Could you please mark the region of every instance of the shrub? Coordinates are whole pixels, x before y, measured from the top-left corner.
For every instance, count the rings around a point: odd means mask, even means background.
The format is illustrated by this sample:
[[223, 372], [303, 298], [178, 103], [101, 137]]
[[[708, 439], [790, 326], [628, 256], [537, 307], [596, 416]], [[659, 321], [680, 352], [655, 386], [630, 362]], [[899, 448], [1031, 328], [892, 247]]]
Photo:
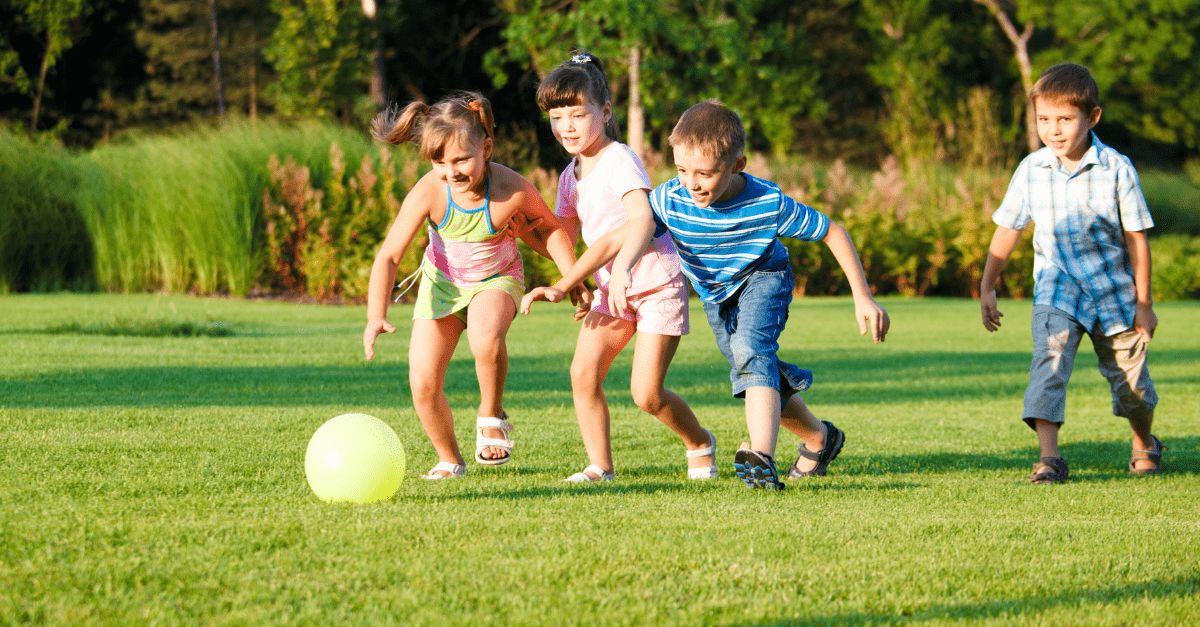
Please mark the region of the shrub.
[[[262, 193], [265, 246], [268, 261], [259, 279], [265, 288], [296, 294], [305, 294], [324, 302], [343, 299], [358, 301], [365, 298], [369, 285], [369, 276], [375, 253], [400, 205], [399, 198], [416, 183], [416, 167], [406, 167], [398, 173], [390, 149], [380, 148], [378, 165], [367, 155], [363, 156], [357, 169], [348, 174], [343, 152], [336, 143], [329, 147], [329, 174], [323, 190], [315, 187], [308, 167], [300, 165], [289, 155], [281, 163], [274, 153], [268, 160], [268, 183]], [[408, 248], [398, 271], [399, 277], [415, 272], [428, 237], [420, 231]], [[410, 154], [407, 163], [416, 165]]]
[[92, 284], [93, 249], [90, 236], [76, 206], [75, 193], [81, 182], [77, 161], [56, 147], [29, 142], [0, 130], [0, 293], [65, 289], [88, 289]]
[[1200, 297], [1200, 238], [1182, 235], [1167, 235], [1151, 240], [1152, 278], [1151, 283], [1155, 300], [1174, 300]]
[[359, 133], [324, 125], [285, 126], [265, 123], [234, 123], [216, 129], [195, 131], [187, 135], [142, 138], [125, 145], [101, 147], [84, 156], [86, 178], [78, 202], [94, 241], [96, 279], [105, 289], [121, 291], [165, 290], [175, 292], [248, 294], [259, 272], [261, 248], [261, 192], [267, 181], [267, 161], [270, 154], [283, 151], [309, 167], [318, 183], [330, 175], [326, 153], [332, 140], [352, 147], [355, 158], [367, 151], [367, 139]]

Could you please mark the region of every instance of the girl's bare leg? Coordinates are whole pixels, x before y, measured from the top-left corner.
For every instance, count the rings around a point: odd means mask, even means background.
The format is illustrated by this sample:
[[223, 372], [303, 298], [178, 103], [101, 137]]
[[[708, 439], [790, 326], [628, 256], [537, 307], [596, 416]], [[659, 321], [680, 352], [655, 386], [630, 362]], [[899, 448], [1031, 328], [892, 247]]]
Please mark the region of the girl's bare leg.
[[635, 331], [635, 323], [590, 311], [583, 321], [570, 371], [573, 397], [578, 423], [590, 463], [609, 472], [613, 471], [610, 431], [610, 415], [602, 385], [615, 358], [628, 343]]
[[444, 391], [447, 368], [465, 325], [456, 317], [450, 316], [436, 320], [414, 319], [409, 349], [409, 379], [414, 407], [425, 431], [436, 451], [440, 461], [463, 464], [463, 460], [457, 445], [451, 411]]
[[[508, 366], [506, 335], [515, 316], [516, 306], [511, 297], [506, 292], [499, 290], [485, 290], [474, 297], [468, 307], [467, 336], [474, 358], [480, 393], [478, 416], [493, 417], [503, 417], [502, 401]], [[487, 447], [480, 454], [485, 459], [497, 459], [509, 454], [501, 448]], [[503, 431], [496, 428], [486, 428], [482, 431], [486, 437], [505, 438]]]
[[[709, 446], [709, 439], [694, 413], [684, 399], [675, 393], [665, 388], [665, 378], [670, 363], [674, 356], [680, 341], [679, 336], [667, 336], [650, 333], [637, 333], [631, 378], [631, 390], [634, 401], [640, 409], [652, 415], [682, 438], [687, 449], [694, 450]], [[710, 455], [688, 459], [689, 467], [701, 468], [715, 465], [714, 457]]]

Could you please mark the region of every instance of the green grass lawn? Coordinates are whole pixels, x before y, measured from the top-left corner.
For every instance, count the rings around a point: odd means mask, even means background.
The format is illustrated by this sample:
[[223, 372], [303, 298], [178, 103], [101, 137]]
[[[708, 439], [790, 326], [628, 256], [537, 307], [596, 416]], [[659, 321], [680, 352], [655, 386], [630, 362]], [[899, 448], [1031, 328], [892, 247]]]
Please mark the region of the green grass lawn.
[[[806, 397], [814, 411], [847, 431], [847, 446], [826, 478], [791, 484], [783, 494], [747, 490], [732, 476], [732, 454], [745, 431], [740, 405], [728, 397], [727, 370], [698, 308], [668, 380], [719, 438], [720, 480], [688, 483], [682, 443], [629, 401], [627, 353], [609, 378], [618, 481], [603, 485], [567, 486], [561, 479], [587, 464], [571, 408], [567, 368], [576, 333], [567, 306], [544, 306], [513, 326], [507, 408], [516, 425], [514, 462], [494, 469], [471, 464], [463, 481], [426, 483], [416, 477], [436, 461], [407, 395], [408, 307], [393, 310], [400, 334], [382, 338], [375, 364], [361, 361], [362, 308], [148, 296], [0, 296], [0, 621], [134, 623], [722, 623], [874, 623], [902, 621], [1086, 624], [1190, 624], [1200, 617], [1200, 303], [1163, 303], [1150, 363], [1161, 399], [1155, 431], [1169, 447], [1166, 475], [1139, 479], [1126, 474], [1129, 428], [1111, 415], [1109, 396], [1086, 341], [1077, 364], [1062, 439], [1074, 480], [1059, 486], [1031, 486], [1024, 480], [1036, 455], [1034, 436], [1018, 419], [1029, 359], [1030, 302], [1002, 302], [1007, 326], [994, 336], [981, 329], [977, 305], [969, 300], [887, 300], [895, 330], [881, 347], [857, 336], [848, 299], [805, 299], [794, 304], [782, 354], [816, 371], [817, 383]], [[365, 507], [318, 502], [305, 483], [302, 461], [309, 436], [326, 419], [343, 412], [370, 412], [394, 426], [408, 451], [408, 476], [394, 500]], [[470, 450], [476, 395], [472, 362], [464, 340], [448, 376], [459, 438]], [[785, 433], [779, 446], [781, 462], [791, 463], [796, 439]]]

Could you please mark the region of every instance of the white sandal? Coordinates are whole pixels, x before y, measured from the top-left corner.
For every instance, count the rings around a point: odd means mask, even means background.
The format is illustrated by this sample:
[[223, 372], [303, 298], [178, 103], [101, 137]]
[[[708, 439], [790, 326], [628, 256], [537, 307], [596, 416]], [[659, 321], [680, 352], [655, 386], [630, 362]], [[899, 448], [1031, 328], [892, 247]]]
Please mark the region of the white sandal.
[[[614, 473], [606, 472], [597, 465], [592, 464], [588, 466], [582, 471], [568, 477], [563, 481], [571, 483], [581, 483], [610, 481], [614, 481]], [[589, 472], [597, 476], [588, 475]]]
[[[485, 465], [499, 465], [507, 463], [511, 458], [511, 453], [514, 443], [510, 438], [512, 426], [507, 419], [507, 414], [502, 412], [502, 417], [477, 417], [475, 459], [477, 463]], [[502, 449], [506, 452], [505, 456], [497, 458], [482, 458], [483, 449], [493, 447]], [[505, 438], [495, 438], [485, 437], [483, 433], [484, 428], [497, 428], [503, 431]]]
[[[426, 473], [419, 476], [425, 480], [440, 480], [462, 478], [465, 474], [465, 468], [463, 465], [449, 462], [440, 461]], [[445, 475], [435, 474], [439, 472], [449, 473]]]
[[706, 480], [713, 479], [718, 477], [718, 468], [715, 464], [716, 444], [715, 436], [705, 428], [704, 430], [709, 439], [710, 445], [704, 448], [693, 450], [689, 450], [685, 453], [687, 458], [693, 458], [711, 455], [714, 457], [714, 465], [708, 467], [688, 468], [688, 480]]

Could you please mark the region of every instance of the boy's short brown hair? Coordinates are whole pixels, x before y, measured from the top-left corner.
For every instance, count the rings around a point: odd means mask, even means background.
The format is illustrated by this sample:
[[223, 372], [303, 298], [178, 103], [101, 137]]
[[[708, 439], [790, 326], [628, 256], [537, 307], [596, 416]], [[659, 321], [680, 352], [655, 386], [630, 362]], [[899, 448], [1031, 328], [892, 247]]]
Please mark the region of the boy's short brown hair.
[[673, 147], [686, 145], [698, 149], [705, 154], [716, 158], [724, 163], [730, 163], [743, 155], [745, 146], [745, 130], [739, 116], [714, 98], [691, 106], [679, 119], [668, 139], [669, 144]]
[[1036, 99], [1042, 98], [1048, 101], [1067, 103], [1082, 110], [1085, 114], [1089, 114], [1099, 106], [1098, 86], [1087, 68], [1081, 65], [1070, 63], [1061, 63], [1048, 68], [1038, 79], [1029, 93], [1029, 104], [1036, 107]]

